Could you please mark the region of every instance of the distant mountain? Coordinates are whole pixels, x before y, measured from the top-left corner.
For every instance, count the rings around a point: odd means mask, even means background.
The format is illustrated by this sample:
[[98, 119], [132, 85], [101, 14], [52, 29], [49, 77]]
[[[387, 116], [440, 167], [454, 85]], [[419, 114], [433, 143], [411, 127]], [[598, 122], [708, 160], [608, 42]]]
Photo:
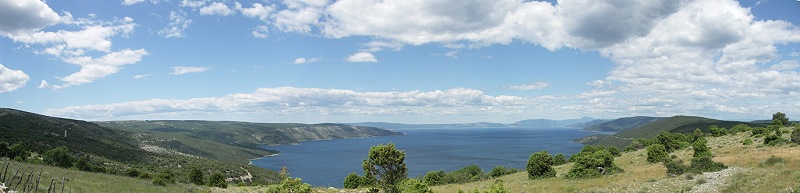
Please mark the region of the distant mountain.
[[509, 125], [498, 123], [485, 122], [471, 123], [447, 124], [405, 124], [399, 123], [377, 122], [361, 122], [359, 123], [347, 123], [350, 125], [358, 126], [373, 127], [389, 129], [419, 128], [498, 128], [509, 127]]
[[579, 119], [554, 120], [544, 119], [531, 119], [519, 121], [511, 125], [517, 127], [567, 127], [573, 125], [593, 121], [596, 119], [589, 117], [583, 117]]
[[740, 124], [745, 124], [754, 127], [765, 126], [765, 124], [735, 121], [728, 121], [692, 116], [673, 116], [675, 117], [661, 118], [644, 125], [634, 128], [623, 130], [613, 135], [596, 135], [573, 140], [589, 145], [611, 145], [621, 147], [628, 145], [633, 139], [642, 138], [652, 138], [663, 132], [686, 133], [690, 133], [699, 128], [705, 133], [709, 133], [708, 126], [715, 125], [725, 128], [731, 128], [735, 125]]
[[621, 131], [634, 128], [645, 125], [664, 118], [660, 117], [655, 117], [637, 116], [635, 117], [629, 117], [621, 118], [609, 121], [599, 122], [592, 122], [598, 124], [593, 124], [584, 128], [583, 130], [588, 131], [618, 132]]

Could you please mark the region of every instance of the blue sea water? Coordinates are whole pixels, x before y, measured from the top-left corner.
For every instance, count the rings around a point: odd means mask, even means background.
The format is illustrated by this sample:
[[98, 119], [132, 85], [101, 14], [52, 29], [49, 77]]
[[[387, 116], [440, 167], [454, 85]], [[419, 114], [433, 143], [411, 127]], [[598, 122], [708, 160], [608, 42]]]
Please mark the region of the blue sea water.
[[399, 136], [304, 142], [296, 145], [264, 146], [263, 148], [281, 151], [278, 155], [263, 158], [251, 161], [254, 165], [278, 171], [282, 166], [286, 166], [291, 176], [302, 178], [304, 182], [319, 187], [342, 187], [344, 178], [353, 171], [363, 176], [362, 162], [367, 156], [370, 147], [381, 144], [394, 143], [397, 149], [405, 150], [409, 177], [423, 176], [426, 172], [437, 170], [453, 171], [472, 164], [480, 166], [486, 173], [494, 167], [500, 165], [524, 170], [528, 158], [532, 153], [544, 150], [553, 155], [560, 153], [570, 155], [579, 152], [583, 145], [570, 140], [599, 133], [581, 131], [577, 129], [563, 128], [431, 128], [427, 129], [395, 129], [407, 135]]

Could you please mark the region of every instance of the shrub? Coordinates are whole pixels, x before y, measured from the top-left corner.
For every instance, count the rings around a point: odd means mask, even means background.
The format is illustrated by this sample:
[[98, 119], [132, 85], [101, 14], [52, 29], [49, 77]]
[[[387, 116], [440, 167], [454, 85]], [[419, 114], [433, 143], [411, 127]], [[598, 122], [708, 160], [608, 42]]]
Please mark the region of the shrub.
[[499, 177], [504, 175], [512, 173], [510, 172], [512, 171], [503, 166], [497, 166], [493, 168], [487, 175], [494, 178]]
[[366, 176], [372, 179], [376, 179], [378, 185], [387, 193], [393, 193], [397, 192], [396, 184], [407, 177], [407, 168], [404, 162], [405, 155], [404, 151], [395, 149], [395, 145], [392, 143], [385, 145], [381, 144], [381, 145], [371, 147], [368, 154], [368, 158], [364, 160], [362, 166], [365, 172], [365, 176]]
[[791, 141], [795, 143], [800, 144], [800, 128], [796, 128], [796, 130], [795, 128], [791, 134]]
[[784, 159], [779, 157], [771, 156], [771, 157], [765, 160], [759, 164], [759, 166], [764, 167], [770, 166], [779, 165], [784, 163]]
[[484, 179], [484, 175], [482, 170], [479, 166], [475, 165], [470, 165], [455, 171], [446, 174], [445, 181], [448, 183], [463, 183], [475, 181]]
[[290, 193], [288, 192], [295, 193], [311, 193], [312, 191], [311, 187], [308, 183], [303, 183], [301, 179], [300, 178], [296, 178], [292, 179], [291, 177], [284, 178], [279, 184], [275, 185], [269, 186], [266, 191], [268, 193]]
[[195, 184], [198, 185], [204, 185], [204, 176], [201, 170], [195, 167], [193, 167], [189, 175], [190, 182]]
[[789, 126], [791, 123], [786, 115], [786, 114], [780, 112], [776, 112], [778, 113], [773, 114], [772, 123], [772, 125], [783, 126]]
[[684, 165], [682, 160], [678, 160], [676, 161], [671, 159], [664, 162], [663, 163], [667, 170], [667, 174], [671, 176], [676, 176], [681, 175], [685, 173], [688, 167]]
[[765, 134], [767, 133], [767, 129], [760, 127], [756, 127], [758, 128], [753, 128], [751, 131], [751, 136], [754, 137], [760, 137], [760, 136]]
[[166, 186], [166, 184], [171, 183], [175, 183], [175, 178], [176, 180], [175, 174], [171, 172], [173, 171], [167, 170], [162, 170], [160, 173], [153, 178], [152, 183], [155, 185]]
[[788, 142], [787, 140], [783, 138], [776, 134], [771, 134], [767, 136], [766, 136], [764, 140], [764, 144], [771, 146], [777, 146], [785, 144]]
[[667, 160], [668, 156], [668, 154], [664, 146], [660, 144], [653, 144], [647, 147], [647, 162], [652, 163], [656, 163], [661, 162]]
[[608, 175], [622, 172], [623, 170], [619, 168], [613, 163], [614, 157], [611, 153], [604, 149], [591, 148], [587, 150], [585, 147], [581, 152], [575, 155], [571, 159], [575, 161], [573, 166], [565, 177], [575, 179], [596, 177], [604, 175]]
[[555, 177], [556, 173], [552, 167], [553, 163], [553, 158], [545, 151], [542, 151], [535, 153], [530, 156], [526, 166], [526, 170], [530, 179], [541, 179], [546, 178]]
[[712, 156], [711, 152], [707, 146], [707, 142], [704, 138], [700, 138], [693, 144], [694, 154], [690, 164], [689, 169], [694, 172], [712, 172], [722, 170], [728, 167], [712, 160]]
[[[613, 156], [617, 157], [621, 155], [620, 149], [615, 146], [610, 146], [609, 148], [608, 146], [608, 150]], [[559, 165], [561, 164], [557, 164], [555, 165]]]
[[427, 184], [426, 184], [421, 181], [417, 179], [406, 179], [399, 183], [398, 187], [400, 191], [400, 192], [407, 193], [433, 193], [433, 191], [428, 188]]
[[567, 160], [564, 154], [558, 153], [560, 154], [556, 154], [553, 158], [553, 165], [561, 165], [567, 163]]
[[427, 172], [422, 181], [429, 185], [437, 185], [446, 183], [445, 179], [447, 174], [442, 170], [438, 170], [440, 171], [433, 171]]
[[679, 133], [675, 133], [663, 132], [661, 134], [657, 135], [655, 139], [656, 143], [659, 143], [664, 146], [667, 152], [669, 153], [682, 148], [689, 145], [685, 144], [691, 140], [684, 135]]
[[743, 140], [742, 144], [745, 145], [749, 145], [753, 144], [753, 142], [750, 138], [746, 138], [748, 139]]
[[208, 185], [213, 187], [226, 188], [227, 188], [228, 185], [224, 177], [221, 173], [217, 172], [209, 176]]
[[351, 172], [344, 180], [344, 188], [353, 189], [361, 187], [366, 187], [370, 185], [372, 184], [367, 184], [367, 179], [366, 181], [365, 177], [360, 176], [354, 172]]
[[740, 132], [750, 131], [752, 128], [745, 124], [738, 124], [734, 126], [728, 131], [731, 133], [735, 133], [733, 134]]
[[728, 132], [727, 131], [725, 128], [718, 127], [717, 125], [712, 125], [708, 127], [712, 135], [713, 136], [717, 137], [725, 135], [727, 135]]
[[700, 157], [711, 157], [712, 155], [710, 150], [707, 146], [707, 140], [706, 142], [705, 138], [700, 138], [694, 142], [692, 146], [693, 146], [694, 153], [693, 151], [693, 157], [697, 158]]
[[139, 170], [132, 168], [128, 170], [124, 173], [128, 176], [131, 177], [139, 177], [141, 173]]

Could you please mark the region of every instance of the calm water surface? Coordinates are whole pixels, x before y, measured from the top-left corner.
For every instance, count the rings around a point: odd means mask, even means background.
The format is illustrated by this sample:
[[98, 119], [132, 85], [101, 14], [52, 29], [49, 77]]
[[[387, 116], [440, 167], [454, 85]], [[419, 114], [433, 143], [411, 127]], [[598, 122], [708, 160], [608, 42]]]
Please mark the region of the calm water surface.
[[570, 140], [595, 134], [598, 132], [586, 132], [575, 129], [561, 128], [486, 128], [472, 129], [433, 128], [429, 129], [395, 129], [407, 135], [370, 138], [304, 142], [298, 145], [264, 146], [264, 148], [281, 151], [278, 155], [251, 161], [254, 165], [278, 171], [283, 166], [287, 167], [291, 176], [302, 178], [304, 182], [317, 186], [328, 187], [342, 187], [344, 178], [353, 171], [363, 176], [362, 162], [366, 157], [371, 146], [388, 143], [394, 143], [398, 149], [405, 151], [409, 177], [423, 176], [426, 172], [436, 170], [453, 171], [472, 164], [478, 165], [486, 172], [499, 165], [520, 169], [524, 169], [527, 159], [532, 153], [545, 150], [554, 155], [560, 153], [568, 156], [579, 151], [583, 145]]

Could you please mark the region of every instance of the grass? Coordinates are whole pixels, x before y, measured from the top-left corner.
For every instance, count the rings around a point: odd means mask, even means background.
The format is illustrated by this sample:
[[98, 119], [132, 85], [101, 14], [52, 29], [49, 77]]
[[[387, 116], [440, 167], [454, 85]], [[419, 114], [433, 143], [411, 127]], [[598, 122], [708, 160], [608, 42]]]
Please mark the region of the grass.
[[[28, 164], [10, 161], [0, 161], [3, 167], [9, 162], [8, 178], [14, 175], [16, 168], [21, 166], [20, 173], [17, 177], [18, 180], [22, 175], [22, 171], [30, 171], [35, 168], [34, 176], [38, 176], [39, 171], [41, 168], [41, 180], [38, 186], [38, 192], [46, 192], [50, 183], [51, 179], [56, 180], [59, 191], [60, 192], [62, 178], [65, 181], [64, 192], [79, 192], [83, 193], [106, 192], [188, 192], [188, 189], [197, 190], [205, 189], [207, 187], [192, 185], [187, 188], [187, 184], [171, 184], [164, 187], [152, 185], [151, 180], [133, 178], [108, 174], [85, 172], [74, 170], [48, 166]], [[10, 182], [6, 182], [7, 187]]]
[[[652, 164], [646, 163], [646, 150], [625, 153], [616, 159], [615, 163], [626, 171], [624, 173], [592, 179], [574, 180], [562, 178], [571, 166], [570, 164], [556, 166], [557, 177], [543, 180], [529, 180], [525, 172], [520, 172], [498, 178], [504, 181], [505, 188], [511, 192], [674, 192], [687, 191], [713, 180], [698, 174], [685, 174], [681, 176], [671, 177], [667, 176], [665, 167], [660, 163]], [[792, 145], [785, 145], [773, 147], [756, 145], [763, 143], [763, 138], [753, 138], [754, 143], [750, 145], [742, 145], [741, 141], [750, 137], [750, 132], [743, 132], [738, 134], [719, 137], [708, 137], [708, 145], [711, 149], [717, 162], [721, 162], [730, 167], [743, 168], [724, 180], [721, 187], [715, 187], [722, 192], [787, 192], [789, 187], [797, 187], [800, 183], [800, 149]], [[431, 187], [434, 191], [446, 193], [460, 190], [485, 189], [490, 187], [494, 179], [462, 184], [451, 184]], [[688, 164], [692, 154], [691, 147], [671, 153]], [[773, 156], [783, 158], [783, 163], [770, 166], [759, 166]]]

